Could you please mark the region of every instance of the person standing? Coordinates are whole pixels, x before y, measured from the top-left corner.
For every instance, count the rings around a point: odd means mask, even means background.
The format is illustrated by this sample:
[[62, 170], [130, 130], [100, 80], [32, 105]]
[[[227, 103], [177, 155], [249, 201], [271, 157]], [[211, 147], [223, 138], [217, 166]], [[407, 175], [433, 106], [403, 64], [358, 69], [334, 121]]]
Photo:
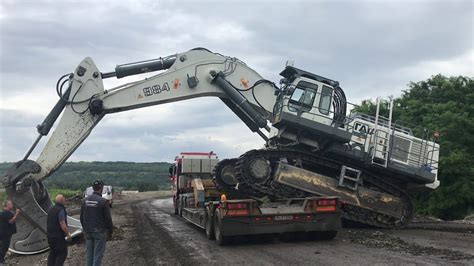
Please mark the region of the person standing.
[[95, 180], [92, 185], [94, 192], [83, 201], [81, 208], [80, 220], [85, 234], [86, 244], [86, 266], [99, 266], [101, 265], [107, 239], [111, 237], [113, 230], [113, 225], [109, 205], [106, 199], [102, 198], [102, 191], [105, 184], [100, 180]]
[[67, 219], [67, 214], [65, 206], [65, 198], [62, 194], [58, 194], [55, 199], [55, 205], [48, 211], [47, 218], [47, 233], [48, 241], [50, 248], [48, 259], [48, 266], [58, 266], [63, 265], [67, 257], [68, 252], [66, 239], [70, 242], [72, 238], [68, 230]]
[[3, 204], [3, 210], [0, 214], [0, 264], [5, 264], [5, 257], [10, 245], [10, 242], [13, 234], [17, 233], [16, 222], [17, 218], [20, 213], [20, 209], [16, 209], [15, 215], [11, 212], [13, 209], [13, 204], [11, 200], [6, 200]]

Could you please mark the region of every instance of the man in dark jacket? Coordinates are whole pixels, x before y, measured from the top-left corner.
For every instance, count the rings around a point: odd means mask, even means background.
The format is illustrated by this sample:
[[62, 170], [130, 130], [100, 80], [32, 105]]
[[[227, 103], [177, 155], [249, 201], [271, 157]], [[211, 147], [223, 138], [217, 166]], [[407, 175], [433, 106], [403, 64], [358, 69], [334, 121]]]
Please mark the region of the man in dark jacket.
[[11, 200], [6, 200], [3, 204], [3, 210], [0, 214], [0, 265], [5, 263], [4, 259], [7, 252], [9, 248], [12, 235], [16, 233], [17, 229], [16, 228], [16, 220], [21, 210], [17, 209], [14, 215], [12, 212], [13, 208], [13, 204]]
[[65, 207], [65, 198], [62, 194], [58, 194], [55, 199], [55, 205], [48, 211], [47, 220], [47, 233], [48, 241], [50, 248], [50, 252], [48, 258], [48, 266], [58, 266], [63, 265], [67, 257], [68, 252], [67, 248], [66, 237], [69, 242], [71, 240], [71, 236], [68, 230], [67, 221], [67, 213]]
[[111, 237], [113, 228], [113, 225], [109, 206], [106, 199], [102, 198], [103, 182], [99, 180], [93, 181], [93, 194], [88, 197], [82, 202], [80, 220], [85, 234], [87, 254], [86, 266], [100, 266], [102, 261], [103, 256], [107, 239]]

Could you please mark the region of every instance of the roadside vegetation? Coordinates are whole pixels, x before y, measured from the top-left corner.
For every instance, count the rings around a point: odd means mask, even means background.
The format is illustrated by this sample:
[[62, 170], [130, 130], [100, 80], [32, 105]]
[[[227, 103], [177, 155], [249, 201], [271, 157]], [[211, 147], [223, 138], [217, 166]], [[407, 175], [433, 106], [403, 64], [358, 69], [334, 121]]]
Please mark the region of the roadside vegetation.
[[[433, 215], [443, 219], [460, 219], [474, 212], [474, 83], [474, 79], [467, 77], [447, 77], [440, 75], [436, 75], [427, 80], [409, 84], [409, 89], [405, 90], [401, 97], [394, 99], [393, 121], [402, 124], [409, 124], [415, 135], [419, 137], [435, 139], [440, 144], [439, 179], [441, 183], [440, 187], [428, 193], [421, 193], [414, 195], [414, 200], [416, 211], [421, 214]], [[376, 106], [374, 101], [365, 100], [357, 111], [375, 115]], [[381, 115], [388, 116], [388, 104], [386, 101], [381, 110]], [[432, 132], [438, 132], [439, 137], [433, 136]], [[433, 131], [425, 131], [425, 127]]]
[[55, 195], [61, 194], [65, 196], [66, 198], [70, 198], [76, 196], [82, 196], [83, 192], [84, 191], [79, 190], [61, 189], [56, 188], [52, 188], [47, 190], [51, 199], [53, 199], [57, 196]]
[[0, 204], [3, 204], [3, 201], [6, 200], [6, 193], [2, 190], [0, 190]]

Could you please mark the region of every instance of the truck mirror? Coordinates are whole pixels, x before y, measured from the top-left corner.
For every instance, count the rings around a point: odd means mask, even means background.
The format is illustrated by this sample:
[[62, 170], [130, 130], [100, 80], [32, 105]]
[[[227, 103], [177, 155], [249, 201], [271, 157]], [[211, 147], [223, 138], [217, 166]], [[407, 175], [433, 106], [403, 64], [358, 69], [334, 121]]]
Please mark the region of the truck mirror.
[[174, 174], [175, 170], [174, 172], [175, 168], [175, 165], [171, 165], [169, 168], [169, 177], [171, 178]]

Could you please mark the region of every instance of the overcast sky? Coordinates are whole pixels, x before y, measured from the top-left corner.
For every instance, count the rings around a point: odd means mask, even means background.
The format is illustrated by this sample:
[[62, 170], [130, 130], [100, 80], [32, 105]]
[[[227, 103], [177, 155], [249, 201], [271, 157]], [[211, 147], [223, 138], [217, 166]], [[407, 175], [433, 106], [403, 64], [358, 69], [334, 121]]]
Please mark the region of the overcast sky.
[[[108, 1], [16, 1], [0, 0], [0, 161], [17, 161], [22, 157], [37, 135], [35, 126], [42, 121], [57, 100], [54, 86], [59, 76], [72, 71], [85, 56], [91, 56], [102, 72], [112, 71], [116, 64], [139, 61], [186, 51], [195, 47], [205, 47], [213, 51], [241, 59], [266, 78], [279, 82], [278, 74], [288, 59], [295, 60], [295, 66], [339, 81], [349, 100], [356, 103], [363, 99], [390, 95], [399, 96], [409, 82], [423, 80], [435, 74], [473, 76], [474, 64], [473, 1], [370, 1], [366, 2], [338, 1], [211, 1]], [[235, 157], [246, 151], [263, 145], [261, 138], [249, 130], [219, 99], [205, 98], [141, 109], [107, 116], [94, 130], [90, 136], [71, 157], [69, 161], [171, 161], [179, 151], [215, 151], [222, 158]], [[33, 154], [32, 159], [37, 159], [41, 146]], [[121, 83], [113, 82], [105, 85], [116, 85]]]

